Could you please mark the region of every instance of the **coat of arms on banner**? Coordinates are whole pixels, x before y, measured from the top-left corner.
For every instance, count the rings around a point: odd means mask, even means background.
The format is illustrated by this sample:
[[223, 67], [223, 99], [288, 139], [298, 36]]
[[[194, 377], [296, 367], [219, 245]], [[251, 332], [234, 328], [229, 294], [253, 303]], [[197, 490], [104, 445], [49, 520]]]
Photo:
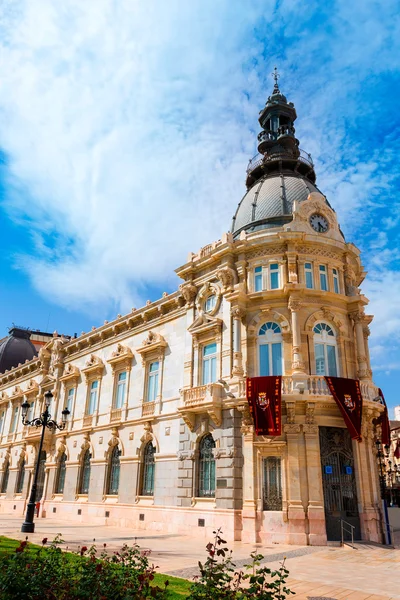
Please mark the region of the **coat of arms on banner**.
[[353, 411], [355, 408], [355, 404], [350, 394], [344, 394], [344, 403], [347, 408], [351, 411]]
[[270, 405], [270, 401], [265, 392], [259, 392], [257, 400], [258, 404], [262, 410], [266, 410]]

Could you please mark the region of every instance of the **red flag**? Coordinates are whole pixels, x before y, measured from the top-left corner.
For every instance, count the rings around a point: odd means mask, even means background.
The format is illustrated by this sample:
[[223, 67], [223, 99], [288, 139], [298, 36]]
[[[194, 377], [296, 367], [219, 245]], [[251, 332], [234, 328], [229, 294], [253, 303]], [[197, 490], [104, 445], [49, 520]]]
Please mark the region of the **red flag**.
[[387, 406], [381, 389], [379, 388], [378, 392], [383, 401], [384, 406], [384, 410], [379, 417], [377, 422], [381, 424], [381, 441], [382, 445], [390, 445], [390, 425]]
[[355, 439], [361, 442], [362, 402], [362, 398], [359, 381], [352, 379], [324, 376], [330, 391], [336, 402], [341, 412], [352, 439]]
[[247, 397], [251, 414], [254, 422], [256, 435], [277, 436], [281, 436], [281, 376], [264, 376], [266, 377], [247, 378]]
[[400, 438], [397, 439], [396, 448], [394, 452], [394, 457], [398, 459], [400, 459]]

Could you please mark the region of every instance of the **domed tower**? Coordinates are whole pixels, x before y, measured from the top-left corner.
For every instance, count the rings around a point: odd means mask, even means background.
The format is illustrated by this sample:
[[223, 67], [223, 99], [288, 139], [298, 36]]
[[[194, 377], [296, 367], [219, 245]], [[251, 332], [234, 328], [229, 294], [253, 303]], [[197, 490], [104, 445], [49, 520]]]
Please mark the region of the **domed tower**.
[[18, 327], [14, 327], [9, 331], [9, 335], [0, 342], [0, 373], [4, 373], [5, 371], [24, 363], [38, 355], [34, 346], [30, 340], [30, 331]]
[[305, 201], [311, 192], [320, 192], [315, 184], [316, 178], [312, 156], [299, 148], [299, 141], [295, 136], [294, 123], [297, 117], [293, 102], [288, 102], [278, 87], [278, 74], [275, 67], [274, 77], [275, 81], [274, 89], [265, 106], [260, 112], [259, 120], [262, 130], [258, 135], [258, 154], [248, 162], [246, 183], [247, 191], [240, 203], [233, 219], [232, 232], [236, 238], [243, 231], [249, 232], [281, 226], [291, 221], [293, 213], [293, 201]]
[[[252, 542], [275, 542], [317, 545], [340, 539], [341, 519], [353, 527], [355, 538], [381, 540], [378, 478], [373, 443], [379, 433], [374, 425], [383, 409], [378, 390], [373, 384], [368, 348], [369, 324], [373, 318], [364, 312], [368, 301], [359, 288], [365, 276], [358, 249], [343, 238], [334, 209], [316, 185], [316, 176], [311, 156], [300, 149], [294, 126], [297, 117], [295, 107], [279, 90], [277, 71], [273, 90], [259, 116], [258, 154], [247, 167], [246, 192], [235, 213], [230, 232], [189, 257], [189, 262], [176, 271], [185, 281], [180, 290], [196, 310], [188, 319], [188, 330], [193, 336], [193, 347], [187, 350], [182, 415], [194, 438], [201, 412], [208, 413], [211, 422], [223, 428], [212, 434], [224, 440], [224, 411], [231, 412], [230, 430], [235, 437], [236, 466], [241, 468], [242, 481], [234, 477], [225, 484], [231, 490], [216, 491], [217, 507], [227, 507], [229, 493], [233, 497], [231, 507], [241, 509], [240, 539]], [[258, 434], [245, 394], [246, 381], [272, 376], [281, 376], [282, 421], [281, 434]], [[356, 434], [351, 429], [329, 386], [334, 377], [358, 389], [360, 423]], [[202, 344], [212, 344], [213, 355], [222, 387], [202, 388], [201, 368], [207, 361]], [[233, 427], [238, 412], [242, 415], [239, 432]], [[353, 397], [345, 398], [351, 414]]]

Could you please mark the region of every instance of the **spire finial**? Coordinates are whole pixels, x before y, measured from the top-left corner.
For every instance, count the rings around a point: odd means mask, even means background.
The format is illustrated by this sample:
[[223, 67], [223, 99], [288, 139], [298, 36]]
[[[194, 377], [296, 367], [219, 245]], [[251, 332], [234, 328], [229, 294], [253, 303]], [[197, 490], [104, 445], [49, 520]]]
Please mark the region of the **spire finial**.
[[275, 65], [273, 73], [271, 74], [274, 80], [274, 85], [273, 94], [280, 94], [280, 92], [278, 84], [278, 80], [280, 77], [276, 66]]

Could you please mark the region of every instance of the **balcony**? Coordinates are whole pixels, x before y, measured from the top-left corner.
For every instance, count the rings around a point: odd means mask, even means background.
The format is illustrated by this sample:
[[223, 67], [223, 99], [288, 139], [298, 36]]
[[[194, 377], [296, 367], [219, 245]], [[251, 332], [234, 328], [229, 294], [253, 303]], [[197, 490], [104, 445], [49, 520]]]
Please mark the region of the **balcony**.
[[121, 421], [122, 417], [122, 408], [112, 408], [110, 414], [110, 422], [116, 422]]
[[142, 407], [142, 417], [149, 416], [153, 416], [155, 411], [155, 402], [153, 401], [149, 401], [147, 402], [143, 402]]
[[181, 391], [183, 406], [178, 409], [189, 428], [192, 432], [195, 424], [196, 414], [207, 413], [214, 422], [216, 426], [220, 426], [222, 422], [222, 401], [223, 385], [216, 383], [183, 389]]

